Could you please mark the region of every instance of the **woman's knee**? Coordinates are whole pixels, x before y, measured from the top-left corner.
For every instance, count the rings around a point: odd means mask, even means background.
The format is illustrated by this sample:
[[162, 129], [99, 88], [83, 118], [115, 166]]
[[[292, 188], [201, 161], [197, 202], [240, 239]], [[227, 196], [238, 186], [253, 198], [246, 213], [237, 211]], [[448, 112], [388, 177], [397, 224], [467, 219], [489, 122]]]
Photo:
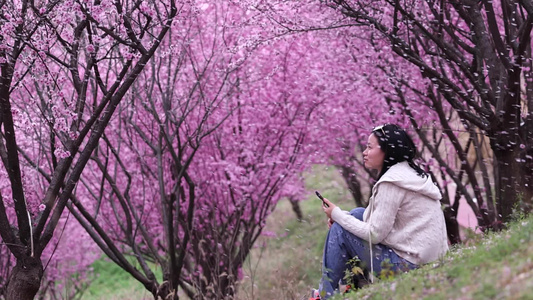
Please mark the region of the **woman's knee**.
[[339, 224], [335, 222], [336, 223], [333, 223], [331, 227], [329, 229], [330, 233], [333, 234], [342, 233], [344, 231], [343, 227], [339, 225]]
[[333, 223], [329, 230], [328, 235], [328, 241], [332, 241], [334, 240], [340, 243], [345, 240], [346, 236], [346, 234], [349, 234], [349, 232], [345, 230], [342, 226], [335, 222], [336, 223]]
[[363, 220], [363, 216], [365, 209], [366, 208], [360, 207], [356, 207], [350, 211], [350, 214], [356, 218], [362, 221]]

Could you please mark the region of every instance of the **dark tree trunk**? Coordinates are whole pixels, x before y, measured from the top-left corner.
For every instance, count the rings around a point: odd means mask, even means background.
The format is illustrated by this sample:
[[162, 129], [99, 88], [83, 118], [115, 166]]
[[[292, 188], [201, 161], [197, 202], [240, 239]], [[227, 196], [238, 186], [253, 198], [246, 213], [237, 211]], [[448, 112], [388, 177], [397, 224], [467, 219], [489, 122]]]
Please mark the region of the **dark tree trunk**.
[[225, 276], [223, 280], [221, 280], [220, 287], [220, 291], [223, 291], [223, 295], [219, 295], [218, 297], [220, 297], [217, 299], [234, 299], [235, 294], [236, 290], [236, 285], [235, 278], [233, 275], [229, 275], [232, 277]]
[[533, 211], [533, 146], [528, 146], [529, 148], [520, 154], [522, 163], [521, 167], [521, 171], [523, 175], [522, 180], [522, 186], [524, 187], [524, 191], [522, 195], [522, 200], [521, 207], [525, 212], [529, 212]]
[[43, 267], [40, 258], [30, 257], [27, 256], [17, 260], [17, 263], [13, 269], [8, 283], [6, 295], [6, 300], [33, 300], [38, 291], [43, 274]]
[[495, 155], [495, 184], [497, 199], [498, 199], [497, 208], [499, 216], [503, 222], [507, 222], [511, 220], [515, 210], [527, 212], [529, 211], [533, 194], [533, 187], [531, 181], [532, 170], [527, 168], [528, 164], [526, 158], [522, 163], [522, 158], [524, 150], [520, 149], [518, 145], [511, 147], [502, 147], [502, 145], [508, 145], [509, 141], [503, 138], [491, 145]]
[[357, 207], [366, 207], [367, 203], [363, 201], [363, 196], [361, 190], [361, 185], [356, 176], [356, 172], [349, 166], [337, 166], [341, 171], [341, 173], [344, 179], [353, 198]]
[[459, 232], [459, 225], [457, 219], [457, 213], [452, 206], [448, 206], [443, 210], [444, 215], [448, 238], [449, 240], [452, 245], [461, 243], [461, 240]]
[[293, 199], [292, 196], [289, 200], [291, 204], [293, 211], [296, 215], [298, 220], [300, 221], [303, 220], [303, 214], [300, 206], [298, 201]]

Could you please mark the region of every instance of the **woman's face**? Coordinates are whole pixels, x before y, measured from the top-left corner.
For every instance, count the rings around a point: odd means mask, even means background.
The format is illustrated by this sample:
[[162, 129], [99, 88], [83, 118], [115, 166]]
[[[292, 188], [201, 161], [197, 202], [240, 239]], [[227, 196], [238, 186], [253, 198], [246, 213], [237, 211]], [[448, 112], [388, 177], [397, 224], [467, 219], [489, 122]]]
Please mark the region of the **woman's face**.
[[363, 153], [364, 164], [366, 168], [371, 169], [378, 170], [380, 173], [383, 166], [385, 156], [385, 152], [380, 148], [377, 137], [373, 134], [371, 134], [368, 139], [367, 147]]

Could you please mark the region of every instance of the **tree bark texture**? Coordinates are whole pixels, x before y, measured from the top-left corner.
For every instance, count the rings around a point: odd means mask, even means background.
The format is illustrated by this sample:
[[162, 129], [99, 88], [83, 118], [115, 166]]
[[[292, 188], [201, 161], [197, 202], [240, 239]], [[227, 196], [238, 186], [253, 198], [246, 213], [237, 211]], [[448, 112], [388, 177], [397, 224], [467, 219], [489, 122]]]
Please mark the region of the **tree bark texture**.
[[497, 169], [495, 176], [496, 183], [495, 184], [497, 199], [500, 199], [497, 203], [497, 210], [503, 222], [510, 221], [517, 212], [522, 211], [530, 211], [533, 194], [533, 187], [531, 184], [532, 170], [527, 168], [528, 164], [523, 162], [521, 157], [525, 156], [524, 151], [519, 151], [519, 149], [503, 149], [497, 145], [493, 147], [496, 159], [495, 166]]
[[13, 269], [7, 286], [6, 296], [6, 300], [33, 300], [38, 291], [43, 274], [43, 268], [41, 260], [35, 257], [25, 256], [17, 259], [17, 263]]
[[344, 165], [337, 167], [341, 169], [341, 173], [344, 179], [353, 198], [357, 207], [367, 207], [367, 201], [363, 201], [363, 196], [361, 190], [361, 185], [356, 176], [356, 172], [353, 168], [349, 166]]
[[293, 212], [296, 214], [297, 218], [299, 221], [303, 220], [303, 214], [300, 206], [299, 201], [296, 200], [292, 198], [289, 199], [289, 200], [291, 204]]

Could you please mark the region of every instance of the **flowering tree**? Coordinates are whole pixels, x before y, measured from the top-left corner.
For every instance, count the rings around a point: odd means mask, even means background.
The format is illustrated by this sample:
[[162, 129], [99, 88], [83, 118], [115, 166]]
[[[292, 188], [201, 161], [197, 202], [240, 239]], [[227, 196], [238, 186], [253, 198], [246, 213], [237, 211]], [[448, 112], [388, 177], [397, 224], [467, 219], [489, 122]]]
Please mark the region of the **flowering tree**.
[[178, 10], [174, 1], [152, 2], [119, 2], [105, 1], [85, 2], [63, 1], [40, 2], [20, 0], [0, 2], [1, 47], [0, 52], [0, 104], [2, 132], [0, 139], [0, 156], [3, 163], [0, 210], [0, 232], [2, 239], [16, 259], [16, 264], [11, 273], [6, 292], [7, 299], [33, 299], [39, 288], [43, 270], [41, 257], [52, 239], [67, 204], [89, 159], [122, 99], [153, 54], [168, 31]]
[[[490, 139], [490, 145], [495, 158], [494, 177], [498, 212], [504, 220], [508, 220], [517, 204], [523, 209], [529, 210], [533, 193], [531, 167], [532, 162], [531, 148], [532, 123], [531, 106], [532, 81], [531, 38], [533, 5], [532, 1], [522, 1], [512, 4], [506, 2], [482, 1], [441, 2], [433, 1], [376, 1], [369, 3], [362, 1], [326, 1], [326, 3], [357, 24], [370, 27], [380, 34], [380, 41], [387, 45], [395, 54], [418, 68], [423, 77], [433, 83], [421, 95], [428, 96], [431, 105], [445, 100], [467, 129], [476, 128]], [[474, 185], [474, 191], [481, 191], [480, 186]]]
[[[422, 157], [428, 170], [440, 177], [443, 191], [451, 178], [473, 208], [481, 225], [490, 226], [497, 219], [492, 199], [498, 199], [498, 211], [506, 220], [519, 195], [528, 204], [531, 196], [531, 63], [531, 2], [526, 0], [512, 6], [490, 2], [380, 1], [287, 1], [187, 1], [79, 2], [58, 0], [53, 2], [17, 1], [1, 2], [0, 95], [1, 126], [0, 155], [4, 167], [0, 172], [0, 231], [3, 242], [17, 260], [6, 291], [8, 299], [30, 299], [36, 294], [42, 274], [42, 260], [59, 237], [53, 235], [66, 219], [65, 206], [109, 258], [137, 279], [156, 297], [178, 298], [178, 287], [191, 298], [218, 298], [232, 294], [243, 262], [264, 226], [264, 221], [282, 195], [296, 199], [302, 195], [299, 174], [313, 162], [332, 163], [341, 170], [358, 204], [365, 205], [359, 183], [372, 177], [363, 167], [355, 149], [362, 148], [373, 125], [389, 122], [410, 125], [431, 157]], [[497, 197], [492, 194], [481, 133], [488, 137], [497, 162], [494, 169]], [[163, 269], [163, 282], [156, 280], [151, 262]], [[448, 198], [442, 201], [456, 211], [458, 202]], [[467, 131], [466, 142], [461, 141], [456, 132]], [[458, 156], [442, 154], [451, 147]], [[0, 265], [9, 268], [10, 260], [0, 260]], [[472, 148], [477, 159], [468, 158]], [[499, 27], [507, 31], [502, 40]], [[476, 167], [484, 174], [479, 181]]]
[[[273, 65], [271, 47], [252, 53], [258, 41], [254, 31], [238, 23], [246, 21], [245, 12], [228, 3], [214, 1], [203, 6], [196, 17], [183, 21], [188, 31], [182, 37], [178, 28], [173, 28], [154, 59], [133, 86], [127, 101], [120, 106], [118, 116], [107, 128], [104, 139], [92, 157], [77, 192], [91, 199], [75, 199], [71, 211], [107, 255], [140, 282], [157, 297], [168, 299], [177, 298], [179, 288], [191, 298], [220, 298], [234, 294], [241, 267], [276, 203], [284, 195], [302, 194], [286, 188], [288, 183], [293, 183], [306, 164], [306, 153], [310, 152], [307, 135], [311, 114], [318, 104], [290, 95], [292, 77], [279, 75], [294, 69], [294, 60], [287, 60], [286, 55], [296, 56], [284, 40], [278, 46], [285, 49]], [[148, 262], [153, 262], [163, 270], [163, 281], [159, 282]], [[227, 31], [229, 18], [236, 28]], [[249, 55], [254, 55], [254, 61], [247, 60]]]
[[[362, 42], [351, 46], [350, 52], [357, 62], [363, 78], [361, 85], [371, 94], [375, 94], [377, 101], [368, 104], [375, 116], [368, 120], [378, 120], [381, 124], [389, 122], [399, 123], [405, 128], [412, 128], [412, 134], [421, 146], [420, 150], [421, 156], [419, 161], [434, 178], [443, 193], [444, 211], [448, 225], [448, 232], [451, 243], [459, 242], [458, 225], [456, 218], [459, 207], [459, 197], [464, 196], [478, 219], [478, 224], [484, 228], [494, 226], [495, 212], [489, 192], [486, 203], [480, 189], [470, 189], [468, 185], [481, 186], [487, 191], [491, 191], [491, 184], [483, 180], [483, 185], [479, 185], [476, 169], [478, 165], [484, 178], [489, 178], [482, 158], [485, 154], [477, 141], [477, 137], [468, 139], [465, 144], [463, 141], [461, 125], [450, 107], [434, 98], [432, 93], [426, 93], [427, 89], [432, 86], [431, 82], [421, 76], [419, 70], [395, 55], [376, 33], [361, 33], [356, 37]], [[473, 159], [468, 157], [469, 149], [477, 149]], [[456, 185], [457, 189], [450, 189], [450, 182]], [[365, 116], [362, 112], [357, 116]], [[450, 152], [450, 147], [456, 151]], [[355, 107], [360, 103], [353, 103]]]
[[95, 261], [101, 257], [101, 253], [94, 242], [90, 238], [88, 234], [77, 222], [70, 213], [66, 212], [58, 223], [58, 228], [56, 233], [44, 251], [41, 257], [43, 264], [44, 270], [38, 297], [65, 298], [74, 299], [85, 292], [93, 277], [91, 266]]
[[[367, 181], [369, 176], [361, 166], [361, 160], [353, 153], [353, 148], [359, 148], [365, 143], [366, 135], [373, 125], [394, 122], [412, 128], [424, 150], [433, 157], [424, 157], [427, 170], [440, 178], [444, 197], [445, 213], [450, 224], [449, 230], [451, 241], [458, 241], [456, 216], [460, 197], [464, 196], [478, 218], [478, 223], [482, 228], [499, 227], [492, 192], [492, 184], [489, 179], [490, 167], [486, 166], [483, 157], [487, 157], [480, 134], [474, 131], [472, 126], [464, 125], [452, 106], [441, 101], [439, 91], [417, 66], [396, 55], [388, 40], [383, 38], [379, 31], [368, 30], [360, 20], [341, 15], [328, 17], [329, 22], [325, 22], [322, 17], [325, 13], [319, 10], [320, 4], [311, 9], [300, 2], [298, 7], [288, 7], [300, 13], [288, 16], [277, 9], [269, 8], [270, 18], [275, 20], [285, 34], [297, 34], [301, 32], [328, 31], [319, 37], [326, 46], [320, 56], [310, 61], [321, 61], [320, 66], [314, 66], [302, 72], [321, 72], [326, 80], [322, 79], [326, 86], [345, 92], [345, 96], [331, 94], [318, 111], [319, 118], [324, 120], [317, 132], [329, 132], [316, 142], [330, 146], [322, 150], [329, 161], [340, 169], [358, 205], [364, 205], [360, 179]], [[307, 14], [315, 14], [320, 22], [308, 19]], [[457, 187], [457, 192], [450, 188], [449, 181]], [[326, 65], [330, 65], [331, 72], [323, 71]], [[384, 13], [382, 22], [387, 22], [388, 15]], [[449, 148], [453, 148], [455, 155], [450, 155]], [[476, 155], [469, 155], [474, 150]], [[479, 179], [477, 173], [483, 174]], [[288, 2], [280, 1], [287, 6]]]

